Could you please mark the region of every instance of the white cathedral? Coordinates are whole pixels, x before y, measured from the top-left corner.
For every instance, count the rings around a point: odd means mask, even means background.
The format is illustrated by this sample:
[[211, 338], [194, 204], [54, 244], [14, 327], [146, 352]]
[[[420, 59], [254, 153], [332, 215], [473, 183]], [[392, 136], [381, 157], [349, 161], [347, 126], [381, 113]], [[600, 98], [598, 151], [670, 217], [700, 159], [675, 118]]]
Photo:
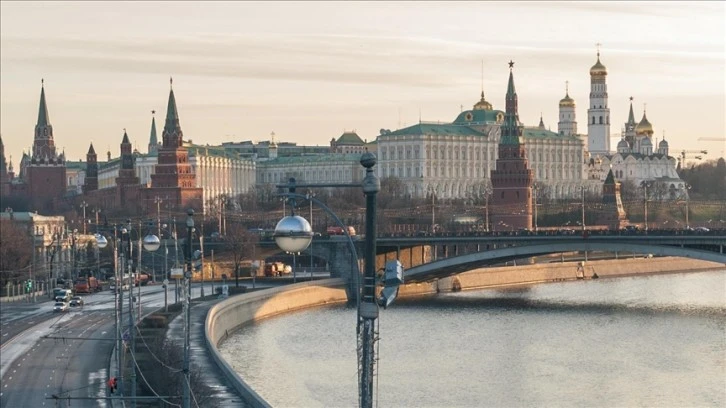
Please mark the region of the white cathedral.
[[[631, 99], [629, 115], [621, 134], [621, 139], [615, 152], [610, 151], [610, 114], [607, 95], [607, 70], [600, 60], [600, 54], [598, 50], [596, 63], [590, 69], [591, 86], [588, 113], [587, 153], [585, 155], [586, 180], [603, 182], [611, 168], [617, 182], [631, 181], [642, 190], [640, 195], [648, 193], [648, 199], [663, 200], [683, 198], [687, 195], [684, 181], [680, 179], [676, 171], [677, 159], [669, 155], [669, 146], [664, 137], [659, 143], [653, 141], [653, 125], [648, 121], [644, 108], [642, 120], [636, 123]], [[576, 123], [570, 124], [568, 120], [570, 114], [574, 117], [574, 101], [567, 95], [560, 103], [560, 119], [559, 132], [576, 131]]]

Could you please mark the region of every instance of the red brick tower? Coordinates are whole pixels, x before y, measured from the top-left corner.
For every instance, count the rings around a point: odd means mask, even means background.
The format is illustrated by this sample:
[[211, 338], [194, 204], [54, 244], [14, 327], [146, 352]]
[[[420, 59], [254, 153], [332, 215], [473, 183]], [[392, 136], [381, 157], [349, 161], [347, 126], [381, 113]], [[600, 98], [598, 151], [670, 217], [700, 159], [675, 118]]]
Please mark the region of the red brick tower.
[[597, 221], [597, 225], [605, 225], [611, 230], [618, 230], [623, 228], [629, 224], [622, 202], [621, 195], [621, 184], [615, 180], [612, 169], [610, 169], [603, 186], [603, 192], [602, 201], [603, 207], [599, 214]]
[[66, 166], [64, 154], [57, 154], [53, 136], [53, 129], [49, 119], [44, 90], [44, 85], [42, 85], [38, 118], [35, 128], [34, 141], [30, 161], [26, 168], [26, 182], [32, 210], [45, 211], [53, 211], [53, 200], [65, 196], [67, 182], [66, 177]]
[[92, 142], [87, 153], [86, 172], [83, 188], [84, 195], [88, 192], [98, 190], [98, 170], [97, 155], [94, 148]]
[[132, 151], [132, 145], [127, 134], [126, 129], [124, 129], [124, 133], [122, 141], [120, 145], [120, 166], [118, 176], [116, 179], [116, 183], [118, 186], [137, 185], [140, 183], [139, 179], [135, 173], [135, 158]]
[[491, 171], [491, 179], [493, 187], [492, 218], [492, 231], [509, 231], [523, 228], [532, 229], [532, 196], [533, 172], [529, 167], [522, 135], [523, 127], [518, 118], [518, 99], [515, 89], [512, 70], [514, 63], [509, 61], [510, 72], [506, 100], [506, 108], [504, 120], [501, 129], [501, 137], [498, 149], [498, 158], [496, 162], [496, 169]]
[[[183, 135], [180, 124], [174, 93], [172, 88], [169, 95], [166, 119], [162, 134], [162, 144], [158, 150], [158, 157], [154, 173], [151, 177], [152, 181], [152, 186], [146, 198], [157, 196], [168, 197], [172, 205], [179, 209], [193, 208], [201, 210], [202, 202], [202, 188], [197, 188], [195, 175], [189, 162], [188, 150], [183, 145]], [[147, 203], [147, 208], [152, 204]]]

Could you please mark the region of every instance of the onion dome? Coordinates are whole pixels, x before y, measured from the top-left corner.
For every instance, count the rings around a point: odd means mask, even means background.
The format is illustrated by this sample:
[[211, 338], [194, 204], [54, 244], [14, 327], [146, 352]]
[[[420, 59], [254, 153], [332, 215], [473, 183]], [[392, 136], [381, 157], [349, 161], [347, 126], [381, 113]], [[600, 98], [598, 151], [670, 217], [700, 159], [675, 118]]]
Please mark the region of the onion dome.
[[642, 147], [652, 147], [652, 142], [650, 138], [645, 138], [640, 142], [641, 146]]
[[591, 67], [590, 71], [590, 75], [593, 76], [598, 76], [602, 75], [603, 76], [607, 75], [607, 70], [605, 66], [601, 63], [599, 58], [600, 54], [598, 50], [597, 57], [597, 62]]
[[651, 124], [648, 120], [646, 114], [645, 110], [643, 116], [641, 120], [635, 128], [636, 134], [645, 134], [652, 135], [653, 133], [653, 128]]
[[566, 94], [564, 98], [560, 100], [559, 105], [560, 108], [567, 107], [575, 107], [575, 101], [569, 95], [569, 85], [567, 81], [566, 83]]
[[669, 146], [668, 142], [664, 139], [660, 141], [658, 147], [661, 149], [668, 148]]

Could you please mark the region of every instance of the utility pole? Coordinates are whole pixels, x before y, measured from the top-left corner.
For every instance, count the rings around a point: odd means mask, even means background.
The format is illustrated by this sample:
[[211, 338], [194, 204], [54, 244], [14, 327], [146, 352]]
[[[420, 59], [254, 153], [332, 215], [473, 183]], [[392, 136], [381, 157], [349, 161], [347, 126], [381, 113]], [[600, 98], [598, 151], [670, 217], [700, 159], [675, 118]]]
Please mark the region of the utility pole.
[[190, 339], [191, 317], [190, 308], [191, 310], [191, 293], [192, 261], [192, 236], [194, 228], [193, 209], [187, 211], [188, 216], [186, 221], [187, 229], [187, 270], [185, 276], [186, 289], [184, 307], [185, 305], [185, 333], [184, 348], [183, 375], [184, 379], [182, 401], [182, 408], [190, 408], [190, 396], [191, 392], [190, 387], [190, 373], [189, 369], [190, 363]]

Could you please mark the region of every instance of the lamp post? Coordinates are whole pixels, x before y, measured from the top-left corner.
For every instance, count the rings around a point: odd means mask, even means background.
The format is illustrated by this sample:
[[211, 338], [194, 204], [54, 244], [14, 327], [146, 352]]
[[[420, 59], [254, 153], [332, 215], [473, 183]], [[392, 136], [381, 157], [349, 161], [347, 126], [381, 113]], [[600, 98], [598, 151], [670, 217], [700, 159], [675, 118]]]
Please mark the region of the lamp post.
[[187, 212], [186, 227], [187, 225], [187, 269], [184, 276], [185, 288], [184, 302], [185, 314], [185, 328], [184, 349], [183, 372], [184, 383], [183, 384], [182, 408], [190, 408], [190, 392], [190, 374], [189, 370], [190, 360], [190, 331], [191, 315], [190, 311], [192, 266], [192, 235], [194, 228], [194, 210], [190, 208]]
[[87, 231], [86, 226], [87, 222], [86, 221], [86, 209], [88, 206], [84, 199], [80, 206], [82, 208], [83, 212], [83, 234], [86, 235]]
[[581, 222], [583, 234], [586, 229], [585, 222], [585, 186], [582, 186], [581, 192], [581, 208], [582, 206], [581, 215]]
[[686, 208], [685, 217], [686, 229], [690, 231], [689, 216], [689, 205], [690, 197], [689, 190], [690, 190], [692, 186], [690, 184], [686, 183], [685, 185], [686, 189], [685, 191], [686, 195]]
[[[121, 356], [122, 344], [122, 336], [120, 335], [121, 327], [122, 298], [121, 281], [119, 278], [119, 256], [118, 247], [120, 243], [116, 226], [114, 226], [113, 250], [114, 270], [114, 282], [115, 286], [114, 295], [114, 305], [115, 319], [114, 319], [116, 346], [117, 370], [116, 378], [122, 381], [123, 377], [121, 374], [122, 366]], [[95, 238], [99, 249], [103, 249], [108, 245], [108, 241], [104, 235], [100, 234], [96, 234]], [[123, 396], [123, 383], [122, 386], [118, 387], [120, 396]]]
[[537, 206], [538, 208], [537, 199], [537, 194], [539, 186], [537, 183], [534, 183], [533, 188], [534, 213], [534, 232], [537, 233], [538, 231], [538, 219]]
[[[359, 380], [359, 407], [370, 408], [373, 404], [374, 373], [376, 332], [375, 323], [379, 313], [379, 305], [387, 306], [394, 300], [397, 293], [397, 286], [388, 286], [381, 299], [376, 299], [377, 280], [375, 271], [376, 241], [376, 199], [380, 186], [380, 182], [373, 169], [376, 163], [376, 156], [371, 153], [364, 153], [359, 161], [366, 170], [366, 175], [361, 184], [315, 184], [297, 185], [292, 178], [288, 184], [276, 186], [280, 188], [288, 188], [288, 193], [281, 194], [291, 199], [291, 206], [294, 210], [294, 198], [306, 198], [312, 200], [330, 214], [343, 229], [344, 233], [348, 238], [349, 247], [355, 260], [358, 255], [346, 227], [335, 214], [317, 199], [295, 193], [295, 187], [361, 187], [366, 198], [365, 243], [363, 285], [357, 284], [354, 292], [357, 297], [358, 311], [357, 319]], [[285, 217], [277, 224], [274, 235], [275, 241], [280, 248], [288, 252], [299, 252], [307, 248], [312, 239], [313, 234], [309, 224], [303, 217], [293, 215]], [[355, 273], [360, 276], [356, 261]], [[399, 267], [399, 274], [402, 281], [402, 272]]]
[[648, 190], [649, 184], [644, 182], [643, 186], [644, 190], [644, 228], [646, 235], [648, 231]]

